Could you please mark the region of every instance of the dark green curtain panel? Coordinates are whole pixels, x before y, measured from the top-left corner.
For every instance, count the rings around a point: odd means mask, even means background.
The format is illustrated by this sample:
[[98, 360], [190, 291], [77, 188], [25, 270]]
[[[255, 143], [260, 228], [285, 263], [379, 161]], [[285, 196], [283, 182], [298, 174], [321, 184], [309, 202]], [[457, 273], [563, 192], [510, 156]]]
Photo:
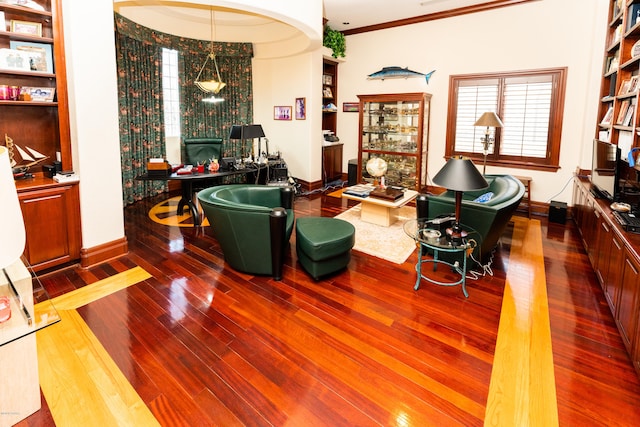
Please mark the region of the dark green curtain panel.
[[[213, 47], [222, 79], [227, 85], [219, 94], [226, 101], [216, 104], [202, 102], [203, 97], [211, 96], [199, 90], [193, 83], [211, 48], [211, 42], [179, 37], [148, 29], [115, 13], [120, 117], [120, 124], [124, 201], [125, 205], [167, 190], [166, 183], [160, 181], [138, 182], [134, 178], [146, 170], [146, 162], [149, 157], [163, 157], [165, 153], [164, 123], [162, 97], [161, 53], [163, 48], [178, 50], [181, 61], [181, 137], [220, 137], [224, 139], [223, 151], [225, 156], [235, 156], [235, 141], [230, 142], [228, 137], [231, 125], [252, 123], [253, 118], [252, 67], [253, 47], [251, 43], [214, 43]], [[200, 78], [205, 79], [211, 77], [214, 67], [210, 60]]]
[[129, 204], [151, 195], [158, 194], [166, 190], [166, 181], [136, 181], [135, 177], [146, 172], [146, 163], [149, 158], [165, 157], [165, 141], [162, 114], [161, 53], [158, 47], [147, 44], [116, 34], [116, 53], [119, 78], [118, 79], [119, 118], [123, 196], [124, 205]]
[[[182, 101], [181, 106], [182, 133], [183, 137], [220, 137], [224, 138], [223, 151], [225, 157], [233, 157], [238, 153], [233, 149], [238, 145], [236, 141], [229, 141], [229, 133], [232, 125], [253, 123], [252, 100], [251, 56], [225, 56], [224, 51], [231, 51], [235, 49], [225, 49], [225, 43], [216, 43], [215, 49], [222, 52], [216, 55], [216, 59], [222, 80], [226, 85], [217, 96], [224, 98], [224, 102], [218, 103], [205, 103], [201, 99], [212, 96], [197, 88], [194, 83], [196, 78], [206, 59], [211, 44], [207, 42], [208, 46], [203, 46], [203, 50], [196, 52], [181, 52], [181, 73], [184, 78], [181, 82]], [[210, 59], [201, 76], [201, 80], [208, 80], [214, 76], [214, 65]]]

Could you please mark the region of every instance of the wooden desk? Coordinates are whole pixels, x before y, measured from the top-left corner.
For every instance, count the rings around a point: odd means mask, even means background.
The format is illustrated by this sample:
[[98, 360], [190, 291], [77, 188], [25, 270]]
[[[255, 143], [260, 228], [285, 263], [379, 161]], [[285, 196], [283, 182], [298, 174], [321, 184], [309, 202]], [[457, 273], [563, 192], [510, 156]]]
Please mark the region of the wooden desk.
[[[251, 176], [255, 177], [254, 182], [262, 184], [266, 184], [266, 176], [267, 164], [253, 164], [244, 168], [230, 171], [220, 171], [216, 173], [210, 173], [206, 171], [203, 173], [196, 173], [180, 175], [173, 173], [165, 177], [159, 176], [150, 176], [146, 173], [135, 178], [137, 180], [148, 181], [152, 180], [173, 181], [180, 181], [181, 185], [181, 197], [177, 209], [179, 215], [182, 215], [186, 206], [191, 210], [194, 225], [198, 226], [202, 223], [202, 218], [197, 207], [197, 202], [194, 197], [194, 184], [210, 181], [209, 186], [214, 186], [219, 184], [221, 178], [229, 176], [242, 175]], [[264, 177], [259, 173], [265, 170]]]

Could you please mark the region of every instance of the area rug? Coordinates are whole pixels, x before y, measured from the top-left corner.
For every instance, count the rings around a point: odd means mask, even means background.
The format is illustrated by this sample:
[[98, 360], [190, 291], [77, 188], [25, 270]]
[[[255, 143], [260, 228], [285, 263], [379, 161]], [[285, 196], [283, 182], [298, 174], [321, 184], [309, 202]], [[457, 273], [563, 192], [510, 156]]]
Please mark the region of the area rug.
[[[163, 201], [157, 204], [151, 208], [148, 215], [153, 221], [163, 225], [185, 227], [193, 227], [194, 225], [191, 216], [191, 212], [186, 206], [183, 211], [183, 215], [178, 215], [177, 209], [181, 196], [176, 196]], [[202, 226], [208, 226], [209, 224], [207, 218], [203, 216]]]
[[414, 240], [407, 235], [403, 230], [403, 226], [406, 221], [410, 219], [415, 219], [415, 208], [407, 206], [400, 208], [398, 214], [398, 220], [389, 227], [381, 226], [365, 222], [360, 219], [361, 205], [359, 204], [335, 217], [349, 222], [354, 225], [356, 230], [355, 237], [355, 245], [353, 249], [397, 264], [403, 264], [416, 248]]

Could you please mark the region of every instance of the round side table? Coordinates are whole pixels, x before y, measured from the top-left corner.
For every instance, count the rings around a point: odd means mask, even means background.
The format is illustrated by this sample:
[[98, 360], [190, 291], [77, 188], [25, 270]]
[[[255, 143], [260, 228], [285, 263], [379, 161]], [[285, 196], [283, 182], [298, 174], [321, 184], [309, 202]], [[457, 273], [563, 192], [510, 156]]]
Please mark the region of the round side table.
[[[416, 265], [417, 278], [414, 289], [418, 290], [422, 279], [441, 286], [454, 286], [461, 285], [462, 291], [465, 297], [469, 297], [466, 287], [466, 277], [468, 252], [480, 247], [481, 239], [479, 233], [470, 227], [460, 224], [460, 226], [466, 235], [461, 242], [453, 242], [446, 234], [444, 229], [440, 231], [433, 221], [428, 219], [414, 219], [406, 222], [403, 227], [406, 234], [417, 242], [419, 248], [418, 261]], [[443, 282], [426, 276], [421, 269], [423, 263], [433, 263], [433, 271], [437, 270], [438, 264], [444, 264], [460, 275], [460, 279], [452, 282]]]

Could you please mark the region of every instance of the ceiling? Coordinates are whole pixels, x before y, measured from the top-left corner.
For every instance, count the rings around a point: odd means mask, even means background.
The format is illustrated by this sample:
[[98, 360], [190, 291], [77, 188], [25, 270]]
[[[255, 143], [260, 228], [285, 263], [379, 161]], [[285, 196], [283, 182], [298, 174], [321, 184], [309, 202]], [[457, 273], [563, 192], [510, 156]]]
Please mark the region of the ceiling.
[[340, 31], [349, 30], [424, 15], [446, 11], [454, 9], [492, 2], [487, 0], [396, 0], [392, 2], [388, 0], [323, 0], [326, 17], [331, 28]]
[[[286, 23], [270, 17], [237, 9], [215, 6], [212, 25], [211, 7], [196, 0], [192, 3], [184, 1], [150, 0], [114, 0], [114, 11], [137, 23], [153, 29], [178, 36], [206, 40], [213, 38], [217, 41], [242, 42], [252, 42], [260, 52], [260, 46], [275, 45], [294, 45], [301, 46], [300, 39], [306, 36], [298, 29]], [[332, 28], [340, 31], [357, 29], [363, 27], [486, 3], [496, 3], [496, 1], [480, 0], [396, 0], [391, 3], [389, 0], [323, 0], [325, 17]]]

